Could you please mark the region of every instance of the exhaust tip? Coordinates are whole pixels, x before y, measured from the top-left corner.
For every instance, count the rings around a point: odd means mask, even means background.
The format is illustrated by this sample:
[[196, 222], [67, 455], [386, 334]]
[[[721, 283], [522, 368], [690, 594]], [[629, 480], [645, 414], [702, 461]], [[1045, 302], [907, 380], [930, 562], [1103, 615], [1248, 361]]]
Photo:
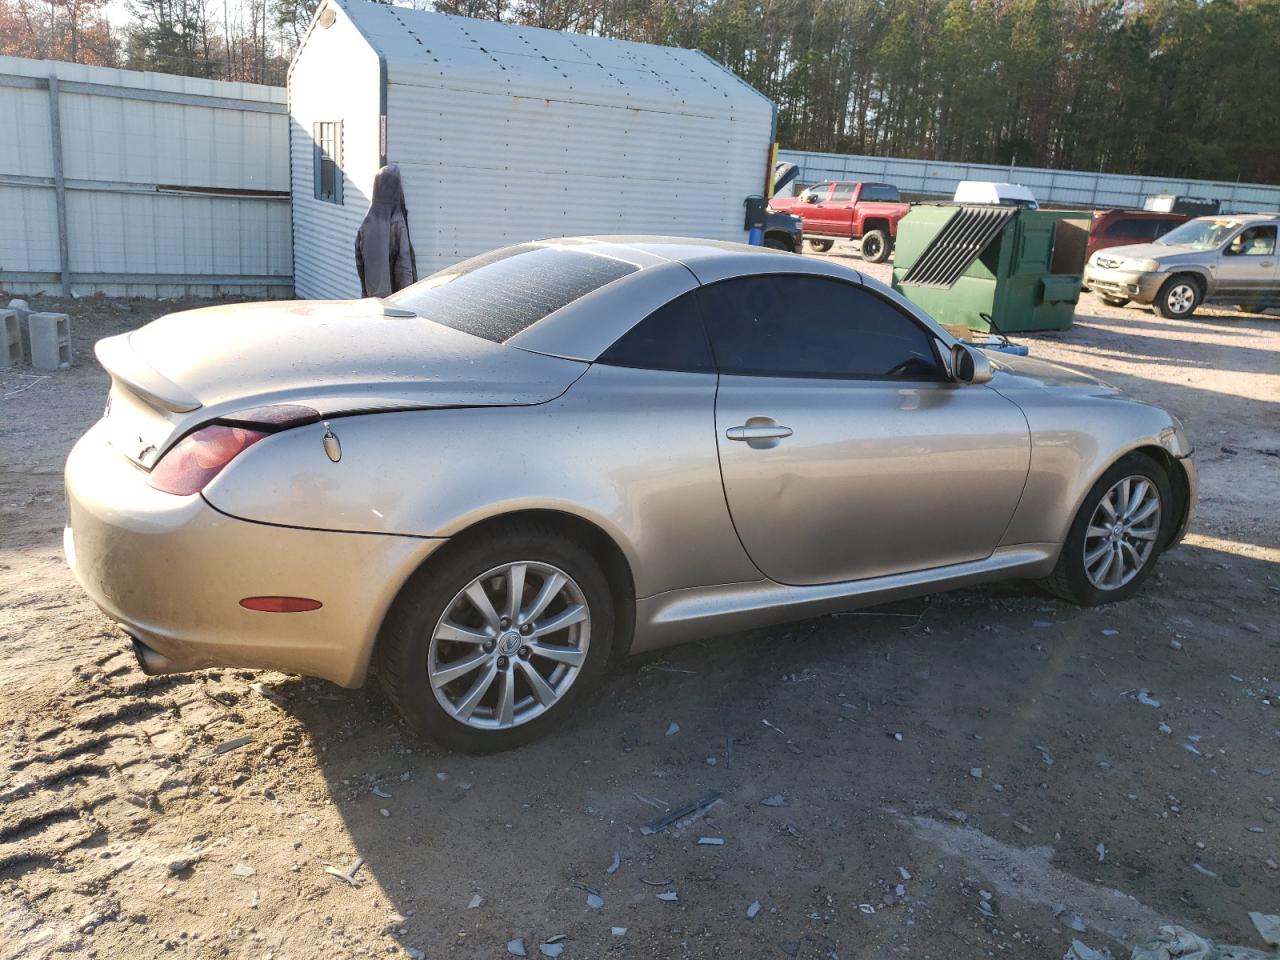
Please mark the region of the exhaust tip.
[[154, 676], [182, 672], [182, 668], [169, 658], [148, 646], [136, 637], [131, 636], [133, 651], [139, 665], [143, 672], [149, 676]]

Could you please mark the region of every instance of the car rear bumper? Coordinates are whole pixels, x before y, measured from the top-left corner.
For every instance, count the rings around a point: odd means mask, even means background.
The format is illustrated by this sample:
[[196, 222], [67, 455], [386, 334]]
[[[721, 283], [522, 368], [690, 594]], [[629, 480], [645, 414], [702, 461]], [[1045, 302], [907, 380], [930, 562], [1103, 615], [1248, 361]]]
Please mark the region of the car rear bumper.
[[1091, 264], [1086, 266], [1081, 285], [1098, 294], [1149, 304], [1154, 300], [1168, 273], [1143, 273], [1098, 267]]
[[[266, 668], [324, 678], [347, 687], [362, 684], [379, 627], [401, 583], [445, 540], [279, 527], [232, 518], [214, 509], [199, 495], [177, 497], [148, 487], [145, 473], [109, 447], [101, 423], [84, 436], [70, 454], [66, 468], [67, 526], [63, 534], [66, 559], [82, 586], [98, 606], [144, 646], [139, 656], [153, 672], [176, 672], [214, 666]], [[321, 601], [321, 608], [303, 613], [267, 613], [244, 609], [239, 601], [254, 596], [305, 597]]]

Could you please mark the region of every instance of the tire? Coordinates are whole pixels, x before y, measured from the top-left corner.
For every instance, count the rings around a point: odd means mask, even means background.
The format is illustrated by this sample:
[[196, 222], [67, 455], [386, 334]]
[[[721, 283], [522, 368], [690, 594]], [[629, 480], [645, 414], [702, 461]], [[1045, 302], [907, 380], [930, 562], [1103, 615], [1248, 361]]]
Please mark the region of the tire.
[[862, 238], [861, 249], [862, 260], [873, 263], [882, 263], [887, 260], [891, 252], [891, 242], [886, 232], [882, 229], [875, 229], [865, 232]]
[[1099, 294], [1099, 297], [1104, 304], [1114, 307], [1123, 307], [1131, 302], [1130, 298], [1122, 298]]
[[808, 242], [812, 250], [819, 253], [827, 253], [832, 247], [835, 241], [828, 239], [810, 239]]
[[793, 252], [792, 245], [788, 242], [776, 237], [766, 237], [763, 242], [763, 246], [785, 252]]
[[[1091, 606], [1127, 599], [1134, 594], [1151, 574], [1176, 519], [1176, 513], [1171, 486], [1164, 468], [1147, 454], [1135, 452], [1123, 457], [1106, 471], [1089, 492], [1072, 524], [1053, 572], [1040, 585], [1057, 596], [1081, 606]], [[1149, 507], [1151, 494], [1159, 498], [1154, 520], [1149, 516], [1129, 525], [1128, 529], [1139, 532], [1140, 537], [1122, 536], [1131, 546], [1118, 548], [1125, 562], [1116, 576], [1114, 555], [1107, 565], [1106, 554], [1096, 552], [1114, 542], [1110, 533], [1098, 534], [1089, 531], [1109, 530], [1104, 498], [1110, 503], [1119, 501], [1127, 481], [1131, 498], [1141, 490], [1138, 483], [1145, 482], [1149, 486], [1132, 515], [1138, 516]], [[1145, 553], [1140, 550], [1143, 543], [1150, 545]], [[1123, 511], [1119, 515], [1121, 524], [1125, 515]]]
[[1199, 282], [1189, 275], [1184, 274], [1171, 277], [1161, 287], [1154, 302], [1157, 312], [1166, 319], [1186, 319], [1193, 315], [1203, 298]]
[[[607, 670], [614, 638], [615, 620], [613, 596], [607, 576], [596, 558], [579, 543], [548, 524], [526, 520], [463, 543], [436, 562], [430, 559], [407, 583], [393, 605], [379, 637], [378, 672], [387, 695], [415, 733], [444, 746], [466, 753], [491, 753], [518, 747], [546, 734], [578, 708]], [[543, 626], [578, 605], [587, 617], [542, 635], [521, 636], [519, 619], [505, 626], [494, 618], [510, 613], [507, 596], [513, 564], [525, 567], [520, 614]], [[540, 592], [556, 574], [566, 580], [536, 612]], [[467, 595], [478, 588], [491, 602], [488, 617]], [[446, 674], [451, 667], [461, 671], [433, 686], [428, 670]], [[542, 690], [536, 689], [530, 671], [542, 678]], [[505, 711], [501, 695], [513, 691]], [[586, 646], [585, 657], [572, 652]]]

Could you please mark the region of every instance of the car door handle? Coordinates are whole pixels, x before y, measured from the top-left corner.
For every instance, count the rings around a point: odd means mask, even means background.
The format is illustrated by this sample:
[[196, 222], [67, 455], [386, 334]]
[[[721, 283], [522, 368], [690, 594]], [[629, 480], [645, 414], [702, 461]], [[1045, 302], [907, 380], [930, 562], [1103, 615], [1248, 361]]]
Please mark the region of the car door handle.
[[788, 426], [776, 425], [743, 425], [731, 427], [726, 430], [727, 439], [737, 441], [770, 440], [786, 438], [793, 435], [793, 430]]

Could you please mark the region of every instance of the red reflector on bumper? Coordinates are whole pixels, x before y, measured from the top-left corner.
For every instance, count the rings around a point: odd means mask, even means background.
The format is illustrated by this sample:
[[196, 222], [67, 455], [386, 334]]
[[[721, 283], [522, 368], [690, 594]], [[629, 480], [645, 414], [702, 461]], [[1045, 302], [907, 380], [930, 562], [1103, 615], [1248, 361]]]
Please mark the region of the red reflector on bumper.
[[240, 601], [240, 605], [247, 609], [262, 612], [287, 613], [312, 611], [322, 607], [322, 603], [317, 600], [297, 597], [279, 596], [246, 597]]

